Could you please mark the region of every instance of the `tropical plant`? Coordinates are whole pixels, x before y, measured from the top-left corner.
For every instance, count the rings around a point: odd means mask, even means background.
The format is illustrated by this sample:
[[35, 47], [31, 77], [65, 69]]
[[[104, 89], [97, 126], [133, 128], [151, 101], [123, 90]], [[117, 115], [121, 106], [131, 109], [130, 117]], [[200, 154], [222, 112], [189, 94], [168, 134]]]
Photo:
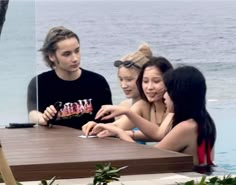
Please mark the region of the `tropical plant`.
[[100, 164], [96, 164], [96, 169], [93, 181], [94, 182], [87, 185], [106, 185], [111, 182], [114, 181], [119, 181], [120, 175], [120, 171], [128, 167], [129, 166], [124, 166], [120, 168], [118, 168], [111, 166], [111, 163], [107, 163], [109, 164], [103, 164], [105, 165]]
[[221, 178], [216, 176], [208, 179], [207, 181], [206, 176], [203, 176], [200, 181], [201, 182], [197, 182], [193, 180], [185, 182], [186, 183], [177, 183], [177, 185], [236, 185], [236, 177], [232, 177], [231, 175], [226, 175], [228, 176], [224, 176]]
[[[111, 166], [111, 163], [107, 163], [109, 164], [103, 164], [105, 165], [100, 164], [96, 164], [96, 168], [94, 177], [93, 182], [94, 183], [90, 183], [87, 185], [106, 185], [111, 182], [115, 181], [119, 181], [120, 175], [120, 171], [128, 167], [129, 166], [125, 166], [118, 168]], [[48, 181], [43, 179], [43, 180], [40, 181], [39, 185], [53, 185], [56, 179], [56, 176], [53, 177], [53, 178]], [[17, 185], [24, 185], [19, 182], [17, 182]], [[1, 175], [0, 173], [0, 181], [2, 180]]]
[[48, 181], [43, 179], [43, 180], [40, 181], [39, 185], [53, 185], [56, 179], [56, 176], [53, 177], [53, 178]]

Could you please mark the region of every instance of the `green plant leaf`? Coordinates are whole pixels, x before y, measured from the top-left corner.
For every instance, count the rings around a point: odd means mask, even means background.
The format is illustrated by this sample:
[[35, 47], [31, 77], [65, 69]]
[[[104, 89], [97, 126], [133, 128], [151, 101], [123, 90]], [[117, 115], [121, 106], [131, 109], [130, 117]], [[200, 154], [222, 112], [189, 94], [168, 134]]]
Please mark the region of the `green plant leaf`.
[[120, 167], [119, 170], [119, 171], [124, 169], [128, 167], [129, 166], [122, 166], [124, 167]]
[[200, 183], [198, 184], [201, 185], [205, 185], [206, 176], [203, 176], [201, 179]]
[[231, 175], [226, 175], [228, 176], [223, 176], [222, 178], [217, 176], [209, 178], [210, 179], [206, 180], [206, 176], [203, 176], [201, 179], [200, 183], [195, 182], [192, 180], [193, 181], [188, 181], [184, 183], [177, 183], [177, 185], [236, 185], [236, 177], [232, 177]]
[[48, 185], [46, 180], [43, 179], [43, 181], [42, 179], [39, 185]]
[[103, 165], [99, 164], [96, 164], [96, 168], [99, 169], [103, 170], [101, 169], [103, 169]]
[[107, 171], [107, 174], [115, 174], [119, 172], [121, 170], [116, 169], [118, 170], [113, 170]]
[[113, 173], [117, 173], [124, 169], [128, 167], [129, 166], [125, 166], [117, 169], [115, 169], [108, 171], [109, 174]]
[[194, 185], [195, 184], [194, 180], [188, 182], [184, 185]]
[[188, 181], [184, 183], [177, 183], [177, 185], [195, 185], [195, 184], [194, 180], [189, 180], [191, 181]]
[[119, 178], [114, 178], [113, 176], [112, 181], [119, 181]]
[[119, 172], [123, 169], [127, 168], [129, 166], [126, 166], [118, 168], [111, 166], [111, 163], [107, 163], [103, 165], [101, 164], [96, 164], [96, 169], [93, 181], [93, 185], [105, 185], [113, 181], [119, 181], [120, 176]]
[[219, 177], [213, 177], [209, 179], [209, 182], [215, 184], [217, 182], [218, 178]]
[[110, 165], [104, 166], [104, 169], [102, 170], [106, 171], [110, 170]]
[[55, 175], [52, 179], [51, 178], [49, 182], [48, 185], [52, 185], [56, 179], [56, 176]]

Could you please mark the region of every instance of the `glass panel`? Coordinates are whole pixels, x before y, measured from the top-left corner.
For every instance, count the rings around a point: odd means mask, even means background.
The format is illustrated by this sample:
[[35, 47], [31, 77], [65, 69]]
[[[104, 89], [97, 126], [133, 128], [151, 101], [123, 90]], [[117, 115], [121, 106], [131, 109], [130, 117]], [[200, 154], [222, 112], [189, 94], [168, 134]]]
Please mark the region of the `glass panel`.
[[0, 126], [6, 125], [10, 122], [27, 122], [28, 118], [26, 102], [27, 92], [27, 88], [29, 81], [35, 74], [35, 68], [36, 64], [35, 59], [35, 5], [34, 1], [22, 0], [20, 1], [10, 0], [8, 6], [6, 15], [6, 19], [2, 30], [0, 44], [0, 66], [1, 76], [0, 85], [1, 89], [0, 94]]

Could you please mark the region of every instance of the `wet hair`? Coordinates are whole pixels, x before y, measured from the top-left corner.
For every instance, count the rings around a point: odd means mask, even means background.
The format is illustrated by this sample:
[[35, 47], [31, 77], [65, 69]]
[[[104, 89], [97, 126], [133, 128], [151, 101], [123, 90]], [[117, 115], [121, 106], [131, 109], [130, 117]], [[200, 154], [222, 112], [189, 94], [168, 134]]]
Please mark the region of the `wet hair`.
[[150, 57], [152, 57], [152, 52], [150, 47], [147, 43], [143, 43], [139, 45], [138, 50], [132, 53], [126, 55], [121, 58], [121, 59], [114, 62], [114, 66], [119, 68], [119, 67], [123, 66], [127, 68], [131, 68], [131, 67], [139, 71], [146, 62], [148, 62]]
[[57, 26], [59, 27], [54, 27], [49, 30], [45, 39], [42, 48], [38, 51], [41, 51], [45, 62], [47, 63], [45, 64], [51, 68], [52, 68], [55, 66], [53, 62], [49, 59], [49, 55], [55, 53], [57, 49], [57, 43], [63, 40], [65, 40], [71, 38], [76, 38], [79, 43], [80, 43], [79, 37], [72, 31], [62, 26]]
[[142, 99], [148, 102], [148, 101], [144, 93], [142, 86], [143, 77], [145, 69], [148, 67], [156, 67], [162, 74], [162, 75], [168, 71], [168, 70], [173, 69], [173, 67], [171, 63], [165, 58], [160, 56], [158, 57], [153, 57], [155, 56], [151, 57], [149, 61], [143, 65], [143, 66], [140, 72], [136, 82], [140, 95]]
[[216, 136], [216, 128], [213, 120], [206, 109], [206, 94], [207, 88], [205, 79], [202, 73], [196, 68], [192, 66], [183, 66], [177, 68], [174, 70], [169, 71], [163, 76], [163, 80], [166, 87], [168, 93], [172, 101], [174, 106], [174, 110], [173, 127], [177, 125], [177, 124], [181, 122], [189, 119], [193, 119], [197, 122], [198, 126], [198, 140], [197, 138], [198, 147], [205, 139], [207, 148], [209, 142], [211, 148], [213, 147], [215, 142]]

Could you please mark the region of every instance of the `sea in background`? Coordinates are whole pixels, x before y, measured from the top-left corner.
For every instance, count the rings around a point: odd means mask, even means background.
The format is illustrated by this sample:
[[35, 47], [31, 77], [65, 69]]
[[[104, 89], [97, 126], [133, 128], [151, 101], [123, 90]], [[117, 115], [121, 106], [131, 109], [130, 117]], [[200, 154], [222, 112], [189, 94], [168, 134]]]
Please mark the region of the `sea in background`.
[[42, 46], [43, 40], [48, 30], [52, 27], [62, 25], [75, 31], [79, 35], [81, 42], [81, 67], [95, 71], [103, 75], [109, 83], [113, 94], [113, 103], [116, 104], [124, 98], [116, 75], [117, 69], [113, 66], [113, 62], [128, 53], [135, 51], [141, 42], [148, 42], [152, 48], [154, 55], [161, 55], [167, 58], [176, 66], [185, 64], [197, 66], [205, 75], [208, 87], [207, 102], [208, 109], [215, 121], [217, 128], [217, 139], [215, 149], [215, 163], [231, 172], [236, 174], [236, 144], [234, 144], [236, 125], [236, 11], [236, 2], [232, 1], [144, 1], [85, 1], [75, 0], [47, 1], [39, 0], [35, 1], [29, 0], [10, 0], [6, 19], [0, 40], [0, 65], [1, 77], [0, 84], [1, 88], [0, 95], [0, 125], [4, 126], [10, 122], [27, 122], [26, 97], [28, 83], [33, 76], [49, 69], [45, 65], [38, 50]]

